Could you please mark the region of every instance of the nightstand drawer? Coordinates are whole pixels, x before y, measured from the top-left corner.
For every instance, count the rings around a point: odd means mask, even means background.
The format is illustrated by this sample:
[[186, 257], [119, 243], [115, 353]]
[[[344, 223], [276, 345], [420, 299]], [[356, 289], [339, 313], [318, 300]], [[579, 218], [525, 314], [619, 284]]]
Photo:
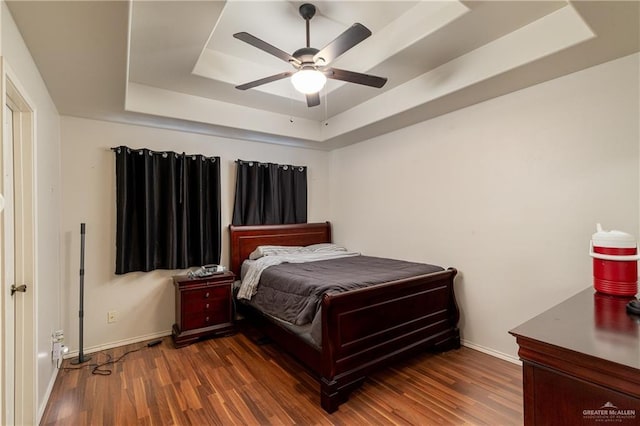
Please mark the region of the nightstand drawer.
[[183, 309], [189, 312], [196, 312], [213, 309], [214, 307], [219, 305], [221, 301], [229, 301], [231, 289], [229, 285], [223, 285], [221, 286], [215, 286], [194, 290], [184, 290], [182, 296]]
[[184, 313], [183, 324], [184, 329], [193, 329], [207, 327], [223, 323], [228, 323], [230, 320], [229, 309], [223, 310], [216, 310], [208, 312], [200, 312], [185, 314]]

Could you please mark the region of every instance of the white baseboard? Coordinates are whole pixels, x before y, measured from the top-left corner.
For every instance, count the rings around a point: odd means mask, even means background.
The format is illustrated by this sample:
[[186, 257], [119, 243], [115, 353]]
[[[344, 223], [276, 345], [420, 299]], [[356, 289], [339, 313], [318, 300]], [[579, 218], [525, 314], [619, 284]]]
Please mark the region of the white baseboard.
[[521, 361], [517, 358], [512, 356], [489, 348], [461, 339], [461, 344], [464, 346], [487, 354], [504, 360], [518, 365], [522, 365]]
[[[97, 352], [104, 350], [136, 343], [168, 336], [172, 334], [171, 330], [168, 330], [135, 337], [118, 341], [106, 343], [86, 348], [83, 348], [83, 353], [87, 354]], [[79, 353], [79, 349], [65, 354], [64, 359], [70, 358], [77, 357]]]
[[[172, 334], [171, 330], [164, 331], [122, 340], [85, 348], [83, 352], [87, 354], [113, 348], [168, 336]], [[461, 339], [461, 344], [466, 347], [473, 349], [518, 365], [522, 364], [519, 359], [508, 354], [503, 353], [490, 348], [485, 347], [466, 340]], [[65, 354], [64, 359], [77, 357], [80, 351], [76, 350]], [[57, 375], [57, 370], [49, 386], [48, 392], [50, 392]]]
[[54, 367], [54, 371], [51, 377], [40, 406], [38, 407], [36, 424], [40, 424], [43, 415], [49, 400], [52, 391], [58, 374], [59, 369]]

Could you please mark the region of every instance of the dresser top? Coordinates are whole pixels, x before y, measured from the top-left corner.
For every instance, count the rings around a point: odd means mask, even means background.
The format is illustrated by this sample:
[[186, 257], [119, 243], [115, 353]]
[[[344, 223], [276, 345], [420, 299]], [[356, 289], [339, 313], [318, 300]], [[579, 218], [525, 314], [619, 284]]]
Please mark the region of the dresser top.
[[534, 340], [640, 370], [640, 317], [626, 314], [626, 305], [631, 298], [603, 295], [596, 292], [590, 287], [510, 331], [515, 337]]

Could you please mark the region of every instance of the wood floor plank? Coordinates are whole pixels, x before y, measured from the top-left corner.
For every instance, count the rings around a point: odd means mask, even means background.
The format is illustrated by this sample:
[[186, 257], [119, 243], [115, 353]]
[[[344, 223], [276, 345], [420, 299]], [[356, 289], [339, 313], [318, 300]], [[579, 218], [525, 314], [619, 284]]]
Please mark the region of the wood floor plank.
[[204, 341], [176, 350], [168, 336], [160, 346], [147, 347], [143, 342], [94, 354], [89, 364], [108, 362], [136, 349], [117, 362], [102, 368], [111, 370], [111, 375], [92, 375], [93, 365], [74, 367], [65, 360], [56, 380], [40, 425], [292, 425], [296, 424], [313, 425], [418, 425], [431, 424], [522, 425], [522, 380], [519, 366], [467, 348], [436, 354], [422, 354], [378, 372], [366, 380], [334, 414], [327, 414], [319, 405], [319, 384], [303, 367], [274, 345], [257, 345], [244, 333]]

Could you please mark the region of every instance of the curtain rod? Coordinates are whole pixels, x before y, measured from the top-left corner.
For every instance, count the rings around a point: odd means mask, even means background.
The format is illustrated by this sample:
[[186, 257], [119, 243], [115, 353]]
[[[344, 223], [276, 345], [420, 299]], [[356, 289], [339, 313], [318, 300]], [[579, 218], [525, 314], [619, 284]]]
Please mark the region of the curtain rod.
[[156, 151], [146, 148], [132, 148], [125, 146], [119, 146], [117, 147], [111, 147], [107, 149], [108, 151], [119, 152], [120, 149], [126, 149], [130, 151], [137, 152], [141, 152], [145, 150], [149, 152], [150, 155], [156, 155], [154, 154], [165, 155], [173, 154], [177, 157], [178, 156], [192, 157], [194, 158], [198, 156], [215, 161], [221, 158], [218, 156], [207, 156], [203, 154], [187, 154], [183, 152], [179, 153], [172, 151]]
[[235, 160], [236, 165], [237, 164], [244, 164], [242, 163], [249, 164], [251, 167], [254, 163], [260, 166], [261, 165], [266, 166], [270, 164], [273, 164], [279, 167], [281, 167], [288, 168], [286, 167], [296, 168], [300, 170], [301, 171], [307, 168], [307, 166], [288, 165], [284, 165], [275, 163], [264, 162], [245, 160], [237, 159], [239, 160]]

